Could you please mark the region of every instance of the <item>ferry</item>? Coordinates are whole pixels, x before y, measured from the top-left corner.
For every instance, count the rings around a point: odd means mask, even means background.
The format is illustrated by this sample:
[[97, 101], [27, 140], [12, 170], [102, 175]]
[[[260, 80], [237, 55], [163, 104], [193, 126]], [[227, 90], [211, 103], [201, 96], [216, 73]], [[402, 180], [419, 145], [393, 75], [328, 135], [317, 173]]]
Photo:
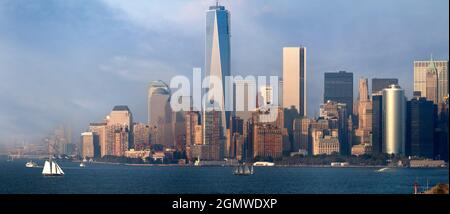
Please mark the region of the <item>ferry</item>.
[[32, 161], [29, 161], [24, 165], [28, 168], [33, 168], [38, 166], [37, 163], [36, 163]]
[[272, 166], [276, 165], [272, 162], [265, 162], [260, 161], [256, 162], [252, 165], [255, 166]]

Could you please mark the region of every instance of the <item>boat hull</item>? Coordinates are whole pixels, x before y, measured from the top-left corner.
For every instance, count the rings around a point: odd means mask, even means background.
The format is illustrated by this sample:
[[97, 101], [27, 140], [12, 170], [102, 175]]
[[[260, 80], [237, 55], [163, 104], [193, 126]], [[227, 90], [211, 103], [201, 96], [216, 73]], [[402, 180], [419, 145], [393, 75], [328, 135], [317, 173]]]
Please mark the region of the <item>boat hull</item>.
[[62, 174], [43, 174], [43, 176], [48, 177], [59, 177], [64, 175]]

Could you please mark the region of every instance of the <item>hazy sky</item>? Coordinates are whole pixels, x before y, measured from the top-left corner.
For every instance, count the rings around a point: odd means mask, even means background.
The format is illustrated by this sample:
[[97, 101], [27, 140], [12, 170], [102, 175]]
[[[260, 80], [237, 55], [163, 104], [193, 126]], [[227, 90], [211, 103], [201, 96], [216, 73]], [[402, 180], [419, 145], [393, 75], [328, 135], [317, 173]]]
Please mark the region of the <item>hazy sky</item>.
[[[101, 121], [114, 105], [124, 104], [130, 107], [137, 121], [146, 121], [146, 91], [150, 81], [161, 79], [167, 81], [176, 74], [191, 75], [192, 67], [204, 67], [204, 36], [205, 10], [216, 1], [186, 0], [101, 0], [97, 1], [91, 0], [0, 0], [0, 143], [11, 142], [15, 139], [37, 139], [48, 133], [60, 123], [73, 124], [75, 134], [87, 127], [89, 122]], [[319, 104], [322, 100], [324, 72], [344, 70], [354, 73], [356, 83], [359, 77], [392, 77], [400, 79], [400, 85], [407, 90], [408, 95], [412, 94], [413, 60], [429, 59], [431, 54], [437, 59], [448, 60], [449, 46], [449, 0], [228, 0], [221, 3], [231, 11], [232, 74], [281, 75], [282, 47], [302, 45], [308, 47], [308, 88], [309, 116], [317, 113]]]

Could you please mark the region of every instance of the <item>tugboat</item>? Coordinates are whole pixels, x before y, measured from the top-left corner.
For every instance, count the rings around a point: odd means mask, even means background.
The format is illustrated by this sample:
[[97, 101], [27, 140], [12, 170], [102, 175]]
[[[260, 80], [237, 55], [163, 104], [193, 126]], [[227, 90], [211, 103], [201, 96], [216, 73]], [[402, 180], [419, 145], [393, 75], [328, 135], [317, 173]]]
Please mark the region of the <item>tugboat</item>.
[[247, 166], [249, 165], [243, 164], [239, 164], [234, 170], [234, 175], [243, 176], [253, 175], [254, 171], [253, 170], [253, 165]]

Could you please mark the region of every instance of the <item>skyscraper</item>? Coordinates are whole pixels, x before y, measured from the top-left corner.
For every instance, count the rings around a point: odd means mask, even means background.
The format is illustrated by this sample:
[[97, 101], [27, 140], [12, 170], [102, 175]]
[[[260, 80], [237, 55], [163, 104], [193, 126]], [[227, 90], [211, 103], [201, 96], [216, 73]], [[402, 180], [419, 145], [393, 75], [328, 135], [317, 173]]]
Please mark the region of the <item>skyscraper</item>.
[[392, 154], [405, 154], [405, 133], [406, 129], [405, 125], [406, 121], [406, 100], [404, 90], [397, 85], [391, 85], [390, 87], [383, 90], [382, 110], [383, 114], [382, 118], [383, 140], [382, 144], [383, 148], [383, 153]]
[[165, 146], [170, 147], [174, 145], [174, 139], [172, 123], [172, 111], [170, 105], [170, 101], [171, 93], [170, 89], [167, 84], [162, 81], [155, 81], [151, 82], [148, 90], [148, 122], [150, 126], [154, 128], [156, 142], [152, 142], [155, 144], [160, 144]]
[[422, 97], [426, 97], [427, 93], [427, 73], [435, 73], [437, 76], [437, 83], [433, 83], [437, 85], [437, 103], [434, 104], [442, 103], [444, 101], [444, 97], [448, 95], [448, 86], [449, 88], [448, 81], [448, 61], [435, 61], [432, 59], [429, 61], [414, 61], [414, 91], [420, 92]]
[[375, 94], [372, 94], [372, 150], [373, 154], [381, 154], [382, 152], [383, 133], [382, 128], [382, 94], [383, 93], [379, 92]]
[[394, 84], [398, 84], [398, 79], [390, 78], [373, 78], [372, 81], [372, 94], [379, 93], [380, 91], [381, 93], [384, 88], [388, 88], [389, 86]]
[[132, 146], [133, 140], [133, 119], [132, 114], [128, 106], [115, 106], [111, 112], [106, 118], [105, 123], [106, 121], [106, 153], [107, 155], [122, 156], [124, 155], [126, 150], [127, 150]]
[[283, 108], [289, 109], [293, 106], [296, 108], [300, 116], [306, 116], [307, 110], [307, 104], [306, 77], [307, 73], [306, 68], [306, 47], [284, 47], [283, 50], [283, 91]]
[[170, 105], [169, 101], [171, 92], [167, 84], [162, 81], [155, 81], [151, 82], [148, 90], [148, 125], [157, 125], [161, 121], [167, 122], [167, 109]]
[[358, 120], [358, 128], [355, 132], [357, 142], [355, 144], [370, 144], [371, 140], [370, 138], [370, 134], [372, 130], [372, 103], [369, 98], [368, 91], [368, 79], [363, 78], [359, 80], [359, 96], [357, 104]]
[[89, 127], [89, 131], [94, 133], [97, 135], [98, 135], [99, 140], [100, 152], [100, 156], [102, 157], [106, 155], [108, 155], [107, 132], [106, 134], [107, 129], [106, 128], [107, 125], [104, 121], [103, 123], [90, 123]]
[[[205, 99], [205, 105], [204, 111], [207, 111], [212, 103], [217, 104], [221, 104], [219, 114], [219, 119], [220, 137], [223, 138], [226, 132], [228, 125], [231, 112], [225, 110], [225, 97], [232, 98], [232, 96], [225, 96], [225, 77], [231, 75], [231, 58], [230, 35], [230, 15], [228, 10], [226, 10], [224, 6], [220, 6], [218, 3], [214, 6], [210, 6], [208, 11], [206, 13], [206, 26], [205, 49], [205, 77], [214, 77], [222, 81], [222, 88], [217, 91], [222, 93], [222, 96], [218, 96], [208, 92], [208, 89], [204, 92], [209, 94], [206, 101]], [[211, 129], [206, 128], [214, 126], [213, 124], [207, 124], [207, 122], [213, 122], [214, 120], [203, 118], [204, 123], [204, 137], [214, 135], [207, 132]], [[214, 86], [213, 81], [206, 84], [211, 88], [218, 88]], [[203, 117], [204, 117], [208, 114], [203, 113]]]
[[99, 142], [99, 137], [96, 133], [92, 132], [84, 132], [81, 134], [82, 150], [82, 154], [81, 154], [83, 158], [89, 158], [98, 157], [100, 154], [99, 147], [100, 149]]
[[333, 101], [339, 103], [345, 103], [347, 107], [347, 111], [350, 115], [353, 111], [353, 74], [345, 71], [340, 71], [338, 72], [329, 72], [325, 73], [324, 84], [324, 104], [328, 101]]
[[437, 73], [436, 73], [433, 68], [431, 71], [427, 72], [426, 77], [426, 94], [423, 95], [421, 94], [423, 97], [426, 97], [426, 99], [431, 101], [436, 104], [440, 103], [439, 102], [439, 92], [438, 77]]
[[407, 102], [407, 119], [406, 126], [407, 124], [406, 135], [406, 154], [408, 155], [424, 157], [430, 158], [434, 158], [434, 134], [435, 130], [436, 114], [437, 106], [433, 104], [433, 101], [426, 100], [425, 98], [420, 98], [416, 97]]

